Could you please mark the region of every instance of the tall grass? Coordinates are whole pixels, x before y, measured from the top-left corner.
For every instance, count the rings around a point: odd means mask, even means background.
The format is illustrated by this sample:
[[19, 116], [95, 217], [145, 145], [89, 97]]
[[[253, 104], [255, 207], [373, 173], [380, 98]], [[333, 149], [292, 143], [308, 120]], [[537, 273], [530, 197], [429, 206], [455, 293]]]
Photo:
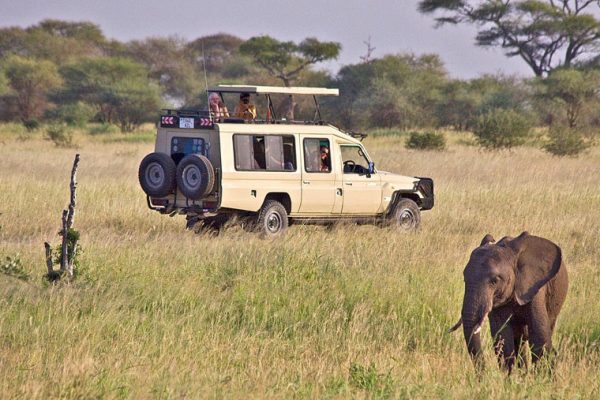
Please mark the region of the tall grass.
[[[153, 146], [145, 142], [115, 142], [79, 136], [77, 150], [58, 148], [36, 137], [23, 142], [4, 135], [0, 147], [0, 260], [15, 256], [31, 279], [25, 281], [0, 273], [0, 398], [481, 398], [599, 398], [600, 389], [600, 307], [598, 263], [600, 253], [600, 152], [596, 149], [580, 159], [557, 159], [531, 147], [498, 153], [483, 152], [450, 139], [449, 151], [437, 153], [408, 151], [403, 148], [404, 139], [388, 135], [364, 140], [379, 169], [433, 178], [436, 185], [436, 208], [423, 214], [421, 230], [406, 235], [389, 228], [345, 225], [329, 229], [311, 226], [293, 226], [282, 240], [264, 241], [233, 226], [216, 238], [184, 231], [184, 218], [163, 216], [148, 210], [136, 177], [139, 161]], [[459, 317], [462, 295], [462, 270], [470, 252], [486, 233], [515, 235], [524, 230], [550, 239], [561, 245], [572, 283], [554, 338], [560, 354], [554, 375], [517, 372], [507, 379], [496, 369], [488, 333], [484, 335], [488, 368], [479, 379], [474, 375], [461, 335], [444, 333]], [[73, 285], [52, 287], [43, 284], [45, 239], [57, 243], [61, 211], [68, 203], [68, 179], [75, 150], [81, 154], [75, 228], [81, 232], [83, 275]]]

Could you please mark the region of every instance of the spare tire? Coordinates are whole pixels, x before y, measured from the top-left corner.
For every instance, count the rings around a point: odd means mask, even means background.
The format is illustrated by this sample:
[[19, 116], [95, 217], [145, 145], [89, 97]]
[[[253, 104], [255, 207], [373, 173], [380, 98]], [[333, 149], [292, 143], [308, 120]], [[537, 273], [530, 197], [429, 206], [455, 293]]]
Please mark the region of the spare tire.
[[213, 190], [215, 182], [215, 175], [213, 166], [208, 158], [199, 154], [189, 154], [182, 159], [177, 166], [176, 177], [177, 185], [180, 191], [188, 198], [194, 200], [198, 200], [204, 197]]
[[155, 197], [164, 197], [174, 191], [176, 182], [175, 179], [176, 165], [169, 155], [157, 152], [148, 154], [141, 162], [139, 169], [139, 181], [142, 188], [147, 195]]

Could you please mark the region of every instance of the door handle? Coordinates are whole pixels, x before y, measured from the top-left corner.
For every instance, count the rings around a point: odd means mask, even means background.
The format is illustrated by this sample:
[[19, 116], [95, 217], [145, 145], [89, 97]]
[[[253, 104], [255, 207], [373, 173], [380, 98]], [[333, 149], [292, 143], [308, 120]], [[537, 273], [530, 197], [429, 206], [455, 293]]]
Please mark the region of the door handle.
[[345, 185], [352, 186], [352, 182], [346, 182]]

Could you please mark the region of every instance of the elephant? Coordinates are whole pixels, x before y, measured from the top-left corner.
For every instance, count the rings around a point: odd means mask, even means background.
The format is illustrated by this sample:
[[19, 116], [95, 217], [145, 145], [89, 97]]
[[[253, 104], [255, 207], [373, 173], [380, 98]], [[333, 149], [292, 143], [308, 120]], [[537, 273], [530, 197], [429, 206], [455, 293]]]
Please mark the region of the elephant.
[[467, 349], [478, 371], [482, 366], [480, 331], [485, 318], [489, 317], [490, 326], [496, 354], [501, 367], [510, 373], [519, 357], [521, 345], [527, 340], [531, 346], [532, 360], [535, 364], [546, 353], [552, 351], [552, 336], [558, 315], [567, 295], [568, 285], [568, 276], [566, 267], [563, 262], [561, 248], [547, 239], [531, 235], [525, 231], [515, 238], [507, 236], [496, 242], [490, 234], [486, 235], [481, 242], [480, 246], [473, 250], [463, 273], [465, 285], [464, 297], [460, 319], [449, 331], [454, 331], [462, 325]]

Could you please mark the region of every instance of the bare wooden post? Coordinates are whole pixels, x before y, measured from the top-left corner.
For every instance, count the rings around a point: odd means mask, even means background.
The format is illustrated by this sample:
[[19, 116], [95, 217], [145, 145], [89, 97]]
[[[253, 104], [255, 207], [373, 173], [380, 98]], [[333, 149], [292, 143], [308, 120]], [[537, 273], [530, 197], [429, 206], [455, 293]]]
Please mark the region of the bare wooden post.
[[[73, 275], [73, 267], [78, 245], [77, 239], [73, 241], [71, 255], [68, 250], [69, 240], [69, 231], [73, 225], [74, 219], [76, 200], [76, 189], [77, 185], [76, 180], [76, 176], [80, 155], [76, 154], [71, 172], [70, 187], [70, 200], [68, 210], [63, 210], [62, 217], [62, 225], [61, 229], [62, 241], [62, 246], [60, 268], [60, 273], [67, 273], [71, 278]], [[45, 242], [46, 262], [48, 272], [49, 277], [54, 273], [52, 257], [52, 249], [49, 243]]]
[[76, 176], [80, 155], [76, 153], [71, 174], [70, 187], [70, 200], [68, 210], [63, 210], [63, 219], [64, 223], [63, 228], [63, 257], [61, 265], [61, 269], [69, 274], [69, 276], [73, 276], [73, 266], [77, 248], [77, 239], [74, 241], [71, 255], [65, 250], [68, 243], [68, 233], [72, 226], [74, 221], [75, 208], [76, 202], [76, 189], [77, 185], [76, 180]]
[[76, 154], [74, 161], [72, 170], [71, 174], [70, 187], [70, 201], [68, 209], [67, 229], [70, 229], [73, 225], [75, 209], [76, 195], [76, 176], [78, 165], [80, 159], [80, 155]]
[[75, 258], [77, 251], [78, 243], [76, 239], [74, 243], [73, 242], [73, 247], [71, 255], [68, 262], [67, 269], [67, 273], [71, 276], [73, 276], [74, 272], [73, 270]]
[[61, 233], [62, 237], [62, 250], [60, 268], [61, 272], [65, 272], [67, 270], [68, 260], [68, 232], [67, 223], [68, 211], [63, 209], [62, 220], [62, 229]]
[[52, 251], [51, 245], [47, 242], [45, 242], [44, 245], [45, 247], [46, 261], [48, 272], [48, 276], [52, 275], [53, 271]]

